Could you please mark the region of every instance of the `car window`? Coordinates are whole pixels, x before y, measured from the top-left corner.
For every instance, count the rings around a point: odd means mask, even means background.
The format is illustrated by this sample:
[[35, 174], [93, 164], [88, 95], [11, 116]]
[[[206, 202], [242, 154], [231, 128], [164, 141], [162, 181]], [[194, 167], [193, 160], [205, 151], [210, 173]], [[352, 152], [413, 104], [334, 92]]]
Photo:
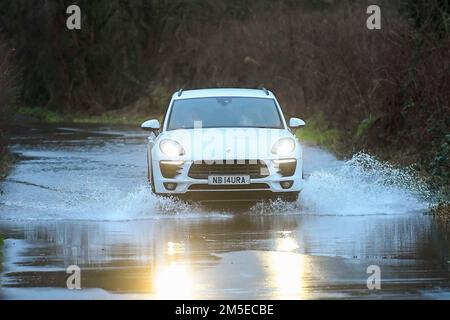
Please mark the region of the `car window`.
[[265, 98], [235, 97], [209, 97], [207, 98], [200, 98], [175, 100], [169, 116], [169, 120], [167, 130], [186, 129], [193, 129], [195, 121], [201, 121], [203, 128], [238, 127], [278, 128], [283, 128], [281, 117], [276, 104], [274, 100]]

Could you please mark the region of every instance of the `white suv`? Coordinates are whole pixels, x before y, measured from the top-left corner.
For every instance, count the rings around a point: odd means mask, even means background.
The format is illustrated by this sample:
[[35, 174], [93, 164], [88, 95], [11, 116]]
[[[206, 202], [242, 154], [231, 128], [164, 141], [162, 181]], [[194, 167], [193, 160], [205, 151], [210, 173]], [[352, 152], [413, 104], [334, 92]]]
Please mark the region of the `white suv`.
[[303, 119], [291, 118], [288, 125], [283, 115], [280, 105], [272, 92], [265, 89], [198, 89], [200, 90], [178, 91], [173, 95], [161, 126], [159, 121], [155, 119], [144, 122], [141, 127], [152, 132], [148, 140], [147, 162], [148, 166], [148, 178], [153, 192], [157, 195], [178, 197], [186, 200], [201, 201], [255, 201], [280, 198], [287, 201], [295, 201], [303, 185], [303, 161], [302, 148], [292, 130], [305, 125]]

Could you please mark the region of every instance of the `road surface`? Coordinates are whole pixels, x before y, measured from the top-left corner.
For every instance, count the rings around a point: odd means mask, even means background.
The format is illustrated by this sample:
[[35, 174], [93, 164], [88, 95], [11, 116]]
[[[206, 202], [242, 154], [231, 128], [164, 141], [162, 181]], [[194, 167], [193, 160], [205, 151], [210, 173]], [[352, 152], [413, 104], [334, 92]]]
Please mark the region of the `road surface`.
[[[147, 184], [145, 152], [146, 134], [134, 128], [125, 127], [56, 125], [49, 127], [20, 128], [12, 137], [12, 150], [20, 155], [20, 160], [6, 180], [0, 183], [0, 233], [5, 238], [2, 270], [0, 276], [0, 298], [5, 299], [129, 299], [312, 299], [409, 298], [450, 299], [449, 227], [441, 221], [424, 214], [428, 205], [423, 187], [412, 177], [362, 154], [349, 161], [338, 161], [330, 154], [316, 147], [306, 145], [304, 153], [307, 183], [298, 203], [257, 204], [250, 208], [226, 208], [191, 205], [153, 197]], [[80, 290], [67, 290], [67, 267], [77, 265], [81, 271]], [[379, 267], [381, 289], [369, 290], [367, 284], [369, 266]]]

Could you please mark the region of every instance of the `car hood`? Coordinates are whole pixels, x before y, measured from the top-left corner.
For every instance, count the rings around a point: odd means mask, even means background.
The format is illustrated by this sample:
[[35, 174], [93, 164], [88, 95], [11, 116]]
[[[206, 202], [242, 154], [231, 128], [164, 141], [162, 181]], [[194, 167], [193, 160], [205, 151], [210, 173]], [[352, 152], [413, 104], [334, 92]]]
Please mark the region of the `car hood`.
[[295, 138], [290, 131], [283, 129], [251, 128], [204, 128], [200, 129], [188, 129], [168, 131], [162, 133], [158, 136], [157, 143], [165, 139], [171, 139], [177, 141], [183, 146], [185, 153], [182, 158], [185, 160], [210, 160], [233, 159], [268, 159], [277, 158], [277, 156], [271, 153], [272, 147], [279, 139], [287, 137]]

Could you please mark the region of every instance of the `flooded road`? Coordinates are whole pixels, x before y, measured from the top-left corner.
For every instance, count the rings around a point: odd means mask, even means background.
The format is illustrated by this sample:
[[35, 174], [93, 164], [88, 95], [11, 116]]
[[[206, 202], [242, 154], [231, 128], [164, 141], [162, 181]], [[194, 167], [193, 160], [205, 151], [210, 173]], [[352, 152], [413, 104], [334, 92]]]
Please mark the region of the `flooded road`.
[[[250, 208], [215, 208], [190, 205], [153, 197], [147, 184], [145, 154], [146, 134], [133, 128], [88, 126], [69, 127], [60, 125], [49, 128], [23, 128], [14, 135], [12, 150], [20, 155], [20, 161], [5, 181], [0, 182], [0, 233], [4, 239], [0, 294], [1, 299], [114, 299], [118, 298], [157, 299], [236, 299], [407, 298], [450, 299], [450, 233], [447, 225], [424, 214], [429, 205], [426, 190], [412, 176], [380, 163], [365, 155], [359, 155], [348, 161], [338, 161], [330, 154], [316, 147], [305, 147], [305, 174], [308, 180], [297, 204], [277, 203], [255, 205]], [[66, 267], [77, 264], [81, 270], [81, 290], [68, 290]], [[379, 266], [381, 273], [381, 290], [367, 290], [368, 266]]]

